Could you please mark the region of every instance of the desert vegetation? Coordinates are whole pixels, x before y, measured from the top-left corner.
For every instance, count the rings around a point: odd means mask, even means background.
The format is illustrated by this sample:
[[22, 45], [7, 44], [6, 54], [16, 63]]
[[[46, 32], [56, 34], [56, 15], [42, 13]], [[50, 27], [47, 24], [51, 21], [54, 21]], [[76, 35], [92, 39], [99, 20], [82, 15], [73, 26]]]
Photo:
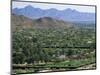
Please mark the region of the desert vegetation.
[[[61, 71], [74, 70], [78, 70], [81, 66], [81, 70], [83, 66], [87, 66], [93, 64], [93, 66], [88, 68], [89, 70], [90, 69], [95, 69], [96, 64], [95, 66], [96, 61], [95, 56], [96, 56], [95, 54], [96, 46], [95, 29], [94, 27], [74, 26], [70, 26], [58, 28], [50, 27], [51, 24], [50, 23], [48, 27], [48, 20], [44, 20], [46, 21], [42, 21], [43, 23], [38, 24], [36, 28], [34, 27], [35, 21], [33, 21], [33, 27], [27, 27], [25, 28], [17, 26], [12, 32], [12, 54], [13, 68], [13, 72], [18, 74], [21, 73], [31, 73], [44, 72]], [[41, 25], [46, 23], [47, 27], [43, 29], [43, 27], [38, 27]], [[87, 69], [87, 68], [83, 68], [83, 69]], [[56, 25], [57, 27], [57, 24]]]

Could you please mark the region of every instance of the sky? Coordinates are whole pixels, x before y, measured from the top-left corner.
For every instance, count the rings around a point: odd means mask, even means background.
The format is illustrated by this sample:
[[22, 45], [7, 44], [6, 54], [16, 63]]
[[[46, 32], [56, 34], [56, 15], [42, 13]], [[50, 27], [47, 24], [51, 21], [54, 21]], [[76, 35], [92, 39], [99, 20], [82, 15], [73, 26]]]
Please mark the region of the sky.
[[32, 7], [39, 8], [47, 10], [46, 9], [54, 8], [58, 10], [62, 10], [70, 8], [74, 10], [76, 10], [80, 12], [89, 12], [94, 13], [95, 11], [95, 7], [93, 6], [86, 6], [72, 5], [65, 5], [57, 4], [53, 4], [39, 3], [25, 2], [21, 2], [13, 1], [12, 4], [12, 8], [23, 8], [29, 5], [34, 6]]

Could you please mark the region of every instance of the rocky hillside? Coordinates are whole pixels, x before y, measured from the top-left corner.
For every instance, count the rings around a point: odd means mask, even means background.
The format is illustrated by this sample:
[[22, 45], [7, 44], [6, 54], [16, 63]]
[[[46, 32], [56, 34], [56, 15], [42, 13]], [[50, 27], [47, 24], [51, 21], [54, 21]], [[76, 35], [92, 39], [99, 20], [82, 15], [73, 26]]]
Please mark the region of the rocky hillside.
[[72, 24], [71, 23], [60, 20], [55, 19], [53, 18], [47, 17], [43, 17], [38, 19], [34, 19], [34, 20], [28, 18], [21, 15], [18, 15], [12, 14], [12, 19], [11, 17], [12, 21], [12, 27], [13, 29], [20, 28], [32, 28], [45, 29], [46, 28], [47, 29], [54, 28], [58, 28], [56, 29], [61, 28], [67, 28], [65, 27], [69, 28], [67, 27], [72, 27]]
[[12, 14], [11, 18], [12, 22], [11, 20], [12, 28], [12, 29], [21, 28], [28, 28], [32, 27], [33, 23], [34, 22], [30, 19], [21, 15], [20, 16], [18, 15]]

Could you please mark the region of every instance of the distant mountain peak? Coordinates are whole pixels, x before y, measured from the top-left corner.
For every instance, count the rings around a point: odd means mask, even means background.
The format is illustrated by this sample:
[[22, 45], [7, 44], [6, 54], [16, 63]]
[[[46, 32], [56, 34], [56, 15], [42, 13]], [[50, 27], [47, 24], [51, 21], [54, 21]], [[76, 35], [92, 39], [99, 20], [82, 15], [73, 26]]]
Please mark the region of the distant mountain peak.
[[34, 9], [34, 7], [30, 5], [27, 6], [23, 8], [29, 8]]
[[46, 9], [36, 8], [30, 5], [29, 5], [24, 8], [19, 8], [21, 9], [17, 8], [13, 9], [12, 13], [14, 13], [18, 15], [23, 15], [32, 19], [35, 19], [43, 17], [49, 17], [59, 19], [66, 21], [71, 21], [73, 22], [78, 21], [76, 22], [80, 21], [79, 22], [85, 21], [83, 22], [88, 21], [95, 22], [95, 13], [84, 12], [80, 12], [74, 9], [69, 8], [67, 9], [62, 10], [58, 10], [54, 8]]

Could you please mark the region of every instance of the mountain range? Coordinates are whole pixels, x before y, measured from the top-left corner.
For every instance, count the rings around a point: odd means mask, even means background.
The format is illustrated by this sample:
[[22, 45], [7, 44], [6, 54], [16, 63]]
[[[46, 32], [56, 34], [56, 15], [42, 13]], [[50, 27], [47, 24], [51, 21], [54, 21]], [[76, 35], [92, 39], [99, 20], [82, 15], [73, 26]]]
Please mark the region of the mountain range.
[[71, 23], [63, 21], [63, 20], [54, 19], [50, 17], [45, 17], [37, 19], [34, 19], [34, 20], [26, 17], [22, 15], [20, 15], [12, 14], [11, 18], [12, 20], [11, 25], [12, 23], [12, 29], [15, 30], [18, 28], [19, 29], [31, 28], [40, 29], [57, 29], [66, 28], [73, 27], [73, 25]]
[[48, 9], [44, 9], [46, 10], [39, 8], [35, 8], [30, 5], [27, 6], [23, 8], [16, 8], [12, 9], [12, 13], [18, 15], [22, 15], [32, 19], [36, 19], [44, 17], [50, 17], [56, 19], [67, 21], [72, 22], [91, 22], [95, 23], [95, 13], [84, 12], [80, 12], [76, 10], [70, 9], [70, 8], [63, 10], [58, 10], [54, 8]]

